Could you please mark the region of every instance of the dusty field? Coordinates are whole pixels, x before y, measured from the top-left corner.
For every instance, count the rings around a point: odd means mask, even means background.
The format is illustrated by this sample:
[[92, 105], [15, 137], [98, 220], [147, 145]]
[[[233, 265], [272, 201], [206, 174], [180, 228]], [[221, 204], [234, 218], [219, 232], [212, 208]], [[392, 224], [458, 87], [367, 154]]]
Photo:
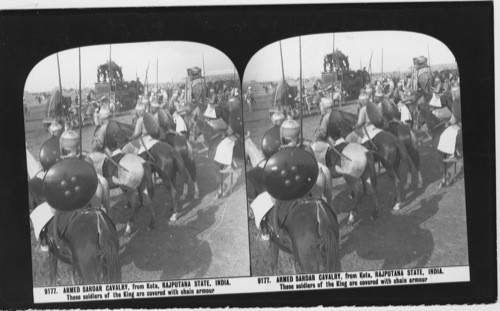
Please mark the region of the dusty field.
[[[248, 276], [250, 271], [249, 246], [246, 205], [241, 203], [246, 201], [244, 177], [244, 168], [236, 175], [233, 193], [228, 197], [221, 199], [213, 199], [218, 186], [214, 181], [215, 175], [213, 166], [200, 142], [194, 144], [197, 154], [197, 166], [200, 200], [192, 201], [194, 191], [191, 184], [189, 188], [189, 195], [186, 201], [181, 202], [182, 209], [180, 218], [174, 224], [168, 221], [172, 213], [169, 195], [160, 183], [155, 187], [156, 228], [149, 233], [146, 229], [147, 209], [141, 209], [136, 219], [136, 230], [128, 237], [123, 236], [126, 221], [131, 211], [123, 208], [126, 202], [120, 190], [112, 190], [111, 194], [112, 198], [110, 215], [116, 225], [120, 238], [120, 254], [121, 268], [124, 282], [135, 281], [240, 276]], [[30, 116], [25, 123], [25, 132], [29, 151], [37, 158], [42, 144], [50, 135], [42, 130], [42, 122], [45, 106], [36, 104], [34, 98], [26, 97], [30, 104]], [[33, 282], [35, 287], [49, 285], [49, 268], [46, 253], [40, 252], [35, 238], [32, 233], [31, 249], [32, 253]], [[88, 126], [83, 129], [83, 149], [89, 150], [95, 126]], [[67, 265], [59, 264], [58, 285], [70, 285]], [[132, 118], [132, 112], [126, 112], [117, 116], [118, 121], [127, 122]], [[178, 190], [182, 190], [180, 177], [177, 183]]]
[[[369, 216], [372, 206], [372, 200], [369, 196], [363, 199], [357, 218], [357, 222], [351, 227], [346, 226], [350, 202], [346, 185], [343, 179], [336, 179], [333, 183], [334, 197], [333, 204], [340, 221], [342, 270], [349, 271], [402, 268], [468, 265], [466, 218], [463, 168], [460, 162], [457, 166], [457, 179], [449, 188], [437, 189], [440, 176], [438, 164], [425, 133], [417, 133], [420, 141], [421, 170], [424, 181], [424, 189], [416, 189], [416, 178], [410, 190], [403, 193], [407, 195], [400, 213], [392, 213], [394, 185], [387, 175], [378, 175], [378, 189], [380, 208], [379, 218], [371, 222]], [[256, 85], [252, 87], [256, 93], [256, 105], [251, 113], [246, 106], [244, 115], [245, 123], [245, 131], [250, 131], [252, 139], [259, 146], [264, 133], [271, 127], [268, 111], [273, 100], [260, 86]], [[262, 240], [253, 220], [249, 220], [251, 265], [252, 275], [271, 275], [270, 258], [268, 250], [269, 242]], [[317, 115], [304, 118], [304, 138], [313, 139], [314, 130], [318, 127], [320, 117]], [[292, 274], [292, 257], [280, 251], [278, 274]], [[340, 109], [355, 113], [357, 104], [349, 103]], [[454, 172], [450, 169], [452, 176]]]

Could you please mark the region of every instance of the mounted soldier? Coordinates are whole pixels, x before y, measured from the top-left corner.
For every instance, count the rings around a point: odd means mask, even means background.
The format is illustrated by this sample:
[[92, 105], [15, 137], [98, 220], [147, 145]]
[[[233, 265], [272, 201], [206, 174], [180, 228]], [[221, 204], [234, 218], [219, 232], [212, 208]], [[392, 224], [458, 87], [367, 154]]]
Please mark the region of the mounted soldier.
[[456, 158], [461, 156], [456, 148], [457, 137], [460, 133], [462, 128], [461, 119], [461, 105], [460, 88], [455, 86], [451, 90], [453, 100], [451, 112], [452, 114], [451, 118], [447, 127], [440, 136], [439, 141], [437, 148], [440, 151], [448, 155], [448, 157], [443, 161], [448, 162], [452, 162], [456, 160]]
[[[267, 191], [260, 194], [251, 205], [257, 218], [264, 219], [268, 211], [275, 206], [273, 218], [274, 222], [272, 230], [279, 236], [281, 228], [280, 223], [287, 213], [301, 200], [314, 200], [319, 199], [325, 201], [329, 207], [331, 203], [331, 175], [327, 172], [328, 168], [316, 161], [313, 150], [308, 146], [300, 145], [300, 125], [294, 120], [290, 118], [278, 125], [281, 121], [277, 122], [264, 136], [262, 143], [263, 152], [267, 161], [263, 169], [263, 181]], [[265, 232], [263, 227], [263, 239], [268, 239], [269, 232]], [[275, 120], [283, 120], [277, 115]], [[279, 128], [279, 133], [275, 130]]]
[[[382, 115], [379, 110], [379, 109], [374, 103], [370, 102], [366, 95], [359, 96], [359, 102], [362, 107], [361, 107], [359, 111], [358, 120], [355, 126], [354, 125], [355, 130], [348, 135], [345, 139], [348, 142], [364, 144], [370, 140], [368, 139], [373, 137], [382, 130], [379, 127], [383, 126], [383, 122]], [[368, 110], [370, 110], [370, 114], [372, 114], [372, 119], [368, 115]], [[373, 124], [371, 119], [375, 120], [376, 124], [377, 125]]]
[[155, 144], [159, 142], [158, 138], [160, 133], [158, 124], [151, 113], [146, 111], [146, 107], [143, 105], [144, 100], [142, 103], [136, 105], [136, 112], [137, 118], [134, 131], [130, 138], [131, 145], [133, 145], [134, 149], [132, 153], [136, 154], [146, 160], [149, 158], [149, 151]]
[[229, 124], [226, 131], [226, 136], [218, 145], [214, 157], [214, 161], [225, 166], [221, 173], [225, 173], [230, 171], [233, 163], [233, 149], [237, 141], [243, 138], [243, 133], [242, 110], [241, 103], [238, 98], [232, 97], [228, 100], [229, 120]]
[[79, 156], [79, 146], [80, 142], [78, 134], [71, 129], [62, 133], [59, 139], [53, 137], [46, 141], [40, 150], [40, 163], [44, 172], [43, 185], [44, 197], [48, 200], [36, 208], [30, 216], [34, 224], [36, 237], [39, 238], [47, 223], [54, 217], [55, 224], [53, 233], [55, 245], [61, 253], [66, 254], [71, 252], [65, 242], [61, 240], [65, 232], [59, 232], [60, 225], [59, 219], [64, 222], [70, 221], [67, 213], [71, 214], [75, 211], [90, 208], [105, 209], [109, 208], [109, 186], [105, 179], [97, 175], [94, 169], [92, 160], [86, 157]]

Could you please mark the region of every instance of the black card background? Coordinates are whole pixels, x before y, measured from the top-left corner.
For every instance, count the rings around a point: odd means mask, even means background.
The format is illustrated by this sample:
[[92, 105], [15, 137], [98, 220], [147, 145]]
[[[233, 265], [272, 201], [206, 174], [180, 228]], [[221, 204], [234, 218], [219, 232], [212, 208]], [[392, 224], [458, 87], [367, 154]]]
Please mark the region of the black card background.
[[[494, 101], [493, 2], [470, 3], [368, 4], [277, 6], [197, 7], [175, 8], [50, 10], [36, 11], [0, 11], [0, 256], [0, 305], [7, 307], [33, 307], [29, 227], [22, 99], [25, 81], [31, 69], [42, 59], [56, 52], [80, 46], [115, 43], [174, 40], [191, 41], [207, 44], [223, 51], [235, 63], [241, 78], [248, 61], [259, 49], [278, 40], [294, 36], [327, 32], [386, 30], [412, 31], [431, 35], [446, 44], [454, 54], [460, 70], [464, 137], [468, 242], [471, 282], [465, 283], [289, 292], [115, 301], [60, 304], [59, 307], [102, 308], [158, 307], [257, 306], [378, 305], [469, 303], [493, 302], [497, 294], [496, 247]], [[42, 307], [49, 308], [59, 306], [52, 303]]]

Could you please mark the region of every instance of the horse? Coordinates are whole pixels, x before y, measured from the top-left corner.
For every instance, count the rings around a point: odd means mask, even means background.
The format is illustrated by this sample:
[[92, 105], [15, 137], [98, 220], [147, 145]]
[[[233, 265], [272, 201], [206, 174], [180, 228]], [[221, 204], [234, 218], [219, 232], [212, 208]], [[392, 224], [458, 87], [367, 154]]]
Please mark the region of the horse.
[[[233, 184], [233, 169], [229, 172], [231, 179], [230, 186], [224, 191], [225, 187], [224, 180], [224, 170], [223, 172], [224, 165], [218, 163], [214, 160], [217, 148], [219, 144], [224, 138], [224, 132], [215, 129], [203, 118], [198, 118], [194, 125], [194, 133], [195, 137], [203, 136], [204, 140], [204, 144], [206, 144], [208, 148], [208, 157], [213, 160], [216, 168], [216, 175], [219, 180], [219, 190], [217, 194], [218, 197], [225, 197], [232, 188]], [[235, 159], [244, 161], [245, 156], [244, 153], [244, 142], [238, 138], [233, 148], [233, 164]]]
[[[332, 208], [327, 205], [324, 200], [316, 198], [305, 198], [293, 201], [276, 201], [275, 205], [268, 211], [261, 221], [262, 230], [270, 233], [271, 270], [273, 275], [277, 275], [279, 249], [295, 256], [302, 271], [306, 273], [337, 272], [341, 270], [341, 265], [339, 249], [340, 245], [340, 237], [338, 220]], [[247, 184], [247, 191], [254, 191], [253, 195], [257, 195], [266, 190], [262, 180], [263, 171], [261, 167], [254, 167], [246, 174]], [[287, 210], [285, 217], [278, 215], [278, 222], [274, 218], [276, 214], [274, 210], [277, 205]], [[273, 228], [276, 223], [281, 223], [281, 229]], [[296, 269], [294, 260], [294, 274]]]
[[[98, 150], [94, 150], [87, 155], [93, 161], [96, 172], [107, 178], [110, 189], [120, 188], [127, 200], [127, 206], [134, 209], [127, 223], [126, 228], [124, 233], [126, 236], [130, 234], [134, 225], [134, 218], [140, 207], [144, 205], [148, 207], [150, 211], [150, 218], [147, 227], [148, 231], [152, 230], [155, 225], [155, 213], [153, 204], [154, 196], [154, 189], [152, 179], [152, 168], [153, 164], [145, 161], [141, 158], [132, 154], [122, 154], [117, 157], [111, 157], [116, 161], [119, 166], [114, 164], [102, 165], [112, 160], [104, 161], [108, 156]], [[139, 200], [139, 204], [136, 203], [134, 194], [137, 190]]]
[[[176, 221], [178, 214], [178, 205], [176, 183], [177, 172], [182, 176], [185, 182], [188, 180], [187, 170], [183, 160], [179, 153], [170, 145], [164, 142], [159, 141], [146, 152], [146, 161], [155, 164], [151, 166], [151, 172], [158, 174], [162, 180], [164, 186], [172, 197], [173, 213], [170, 221]], [[135, 126], [114, 121], [109, 122], [115, 122], [119, 126], [121, 134], [129, 141]], [[136, 154], [136, 148], [130, 141], [121, 148], [126, 154]], [[182, 194], [180, 200], [184, 200], [187, 195], [187, 187], [183, 187], [186, 192]]]
[[[446, 128], [446, 121], [440, 121], [430, 110], [428, 106], [423, 106], [419, 108], [417, 122], [421, 125], [426, 124], [427, 128], [426, 134], [431, 137], [432, 141], [432, 145], [438, 160], [442, 177], [440, 182], [438, 188], [446, 187], [450, 186], [454, 179], [449, 180], [448, 179], [448, 171], [449, 169], [448, 162], [444, 161], [447, 155], [437, 149], [440, 137]], [[460, 131], [457, 137], [457, 145], [460, 150], [462, 143], [462, 132]], [[453, 163], [455, 168], [455, 172], [456, 173], [456, 161]], [[456, 179], [456, 174], [454, 177]]]
[[[153, 156], [149, 161], [156, 164], [152, 171], [158, 173], [168, 191], [171, 193], [173, 202], [174, 210], [177, 210], [177, 203], [176, 201], [177, 189], [175, 188], [177, 172], [182, 176], [184, 181], [182, 194], [178, 200], [185, 200], [188, 192], [188, 181], [190, 176], [195, 186], [195, 200], [199, 194], [196, 178], [196, 167], [194, 161], [194, 154], [187, 149], [191, 146], [183, 135], [177, 135], [170, 140], [169, 135], [165, 134], [159, 138], [160, 143], [155, 144], [148, 152], [148, 156]], [[130, 138], [135, 130], [133, 125], [123, 123], [114, 121], [120, 126], [122, 132], [126, 138]], [[122, 149], [125, 153], [135, 153], [135, 147], [130, 143], [124, 145]], [[188, 160], [187, 165], [184, 161], [184, 157]], [[166, 178], [170, 176], [170, 179]]]
[[[394, 183], [396, 194], [396, 202], [392, 210], [399, 210], [402, 203], [402, 199], [400, 186], [399, 167], [401, 163], [406, 163], [408, 167], [411, 171], [415, 171], [416, 169], [403, 144], [394, 134], [386, 131], [381, 131], [367, 142], [363, 145], [374, 155], [374, 161], [380, 161], [386, 170], [387, 173]], [[330, 115], [329, 128], [329, 135], [333, 138], [331, 135], [332, 131], [338, 137], [340, 129], [335, 132], [335, 124], [337, 123], [346, 124], [347, 120], [342, 112], [336, 113], [334, 112]], [[356, 141], [346, 141], [349, 143], [356, 143]], [[336, 120], [341, 120], [340, 122]]]
[[49, 246], [50, 285], [56, 287], [57, 271], [57, 266], [59, 260], [71, 266], [70, 273], [73, 285], [75, 282], [75, 276], [78, 275], [80, 279], [79, 284], [112, 283], [121, 282], [122, 278], [121, 273], [121, 269], [118, 252], [119, 248], [119, 243], [117, 231], [115, 226], [109, 217], [100, 209], [91, 208], [89, 209], [81, 209], [70, 212], [60, 212], [59, 220], [57, 226], [60, 233], [62, 242], [69, 250], [69, 254], [61, 250], [55, 242], [53, 235], [55, 223], [53, 217], [47, 224], [45, 228], [40, 234], [40, 240]]
[[[343, 155], [339, 155], [332, 149], [337, 147], [331, 145], [324, 155], [323, 160], [330, 171], [332, 178], [338, 178], [343, 177], [351, 191], [351, 195], [355, 200], [350, 213], [348, 223], [352, 224], [359, 205], [362, 198], [362, 194], [366, 192], [369, 185], [374, 204], [374, 208], [371, 214], [371, 218], [374, 219], [378, 217], [379, 206], [377, 196], [377, 180], [374, 155], [365, 147], [357, 143], [350, 143], [346, 142], [341, 150], [337, 150]], [[337, 110], [333, 110], [330, 115], [326, 135], [330, 138], [336, 140], [347, 135], [351, 128], [343, 111]], [[363, 186], [363, 191], [361, 191], [359, 181]]]

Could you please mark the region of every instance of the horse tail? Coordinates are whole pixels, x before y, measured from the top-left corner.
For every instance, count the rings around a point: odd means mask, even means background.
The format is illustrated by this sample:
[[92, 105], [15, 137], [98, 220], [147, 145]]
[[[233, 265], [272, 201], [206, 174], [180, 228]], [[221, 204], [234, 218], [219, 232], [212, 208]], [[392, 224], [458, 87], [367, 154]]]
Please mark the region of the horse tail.
[[369, 177], [372, 185], [373, 189], [376, 189], [377, 185], [377, 176], [375, 168], [375, 160], [374, 153], [370, 152], [366, 152], [367, 164], [366, 170], [368, 170]]
[[143, 179], [144, 180], [145, 178], [146, 184], [146, 188], [151, 199], [154, 199], [155, 194], [154, 191], [153, 175], [152, 171], [151, 166], [155, 166], [159, 170], [159, 166], [158, 168], [155, 163], [147, 161], [148, 162], [143, 163], [144, 174]]
[[121, 282], [122, 278], [118, 251], [119, 249], [119, 243], [114, 224], [104, 212], [98, 210], [97, 215], [98, 243], [98, 256], [101, 260], [103, 271], [103, 281], [108, 283], [113, 282]]
[[339, 228], [338, 221], [336, 216], [334, 213], [330, 218], [324, 206], [323, 201], [316, 201], [317, 209], [318, 231], [320, 242], [320, 249], [324, 251], [325, 259], [326, 259], [325, 266], [327, 272], [336, 272], [341, 270]]

